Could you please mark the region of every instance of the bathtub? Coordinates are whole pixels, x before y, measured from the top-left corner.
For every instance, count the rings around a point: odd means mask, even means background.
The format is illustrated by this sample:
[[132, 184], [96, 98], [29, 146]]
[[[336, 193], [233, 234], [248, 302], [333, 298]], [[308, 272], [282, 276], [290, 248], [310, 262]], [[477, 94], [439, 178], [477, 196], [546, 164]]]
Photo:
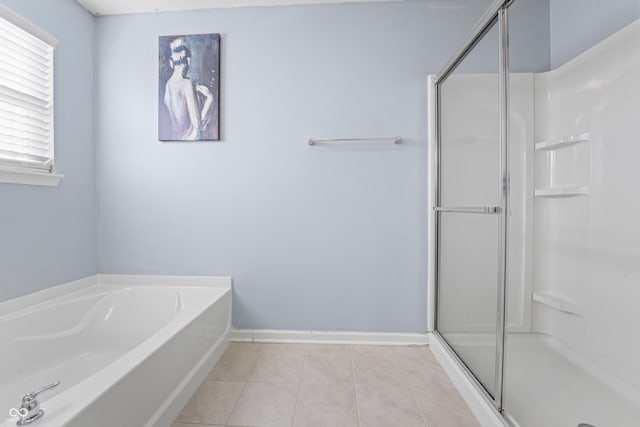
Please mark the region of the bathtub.
[[56, 381], [61, 381], [59, 386], [37, 397], [46, 415], [32, 425], [36, 427], [114, 427], [169, 426], [228, 345], [231, 320], [231, 278], [99, 275], [0, 304], [0, 427], [15, 426], [16, 418], [10, 416], [11, 408], [19, 408], [23, 395]]

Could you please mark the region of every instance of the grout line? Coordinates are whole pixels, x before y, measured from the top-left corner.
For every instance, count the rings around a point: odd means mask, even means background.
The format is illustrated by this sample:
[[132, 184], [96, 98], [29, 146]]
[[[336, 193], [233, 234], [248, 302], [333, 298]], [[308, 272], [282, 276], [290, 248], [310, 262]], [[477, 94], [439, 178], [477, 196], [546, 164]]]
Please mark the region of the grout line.
[[293, 426], [298, 408], [299, 403], [303, 377], [306, 366], [308, 351], [309, 351], [308, 347], [305, 347], [305, 349], [303, 363], [298, 384], [298, 388], [296, 397], [296, 401], [294, 406], [294, 410], [292, 415], [291, 424], [289, 425]]
[[426, 419], [422, 411], [414, 392], [413, 388], [410, 384], [409, 377], [402, 359], [399, 353], [394, 350], [394, 354], [399, 364], [405, 378], [406, 384], [409, 389], [419, 414], [423, 421], [424, 425], [428, 427]]
[[409, 389], [419, 414], [423, 421], [424, 425], [428, 427], [428, 424], [420, 405], [415, 395], [413, 388], [410, 383], [408, 374], [405, 368], [405, 365], [401, 356], [396, 350], [394, 353], [402, 370], [407, 386]]
[[355, 367], [353, 358], [352, 345], [349, 345], [349, 355], [351, 363], [352, 371], [352, 376], [354, 396], [355, 407], [356, 409], [357, 423], [359, 427], [361, 425], [360, 416], [360, 412], [358, 399], [357, 386], [355, 378]]
[[[172, 425], [176, 423], [181, 424], [194, 425], [201, 426], [199, 425], [211, 426], [215, 427], [222, 426], [219, 424], [212, 424], [208, 422], [201, 422], [183, 421], [175, 421]], [[224, 426], [224, 425], [225, 424], [221, 425]], [[234, 425], [229, 425], [232, 426]]]
[[240, 392], [232, 409], [229, 413], [225, 420], [225, 425], [228, 425], [231, 417], [234, 412], [235, 411], [248, 383], [249, 382], [245, 382], [243, 385], [242, 389]]
[[[264, 384], [283, 385], [296, 385], [300, 383], [298, 382], [284, 382], [264, 381], [245, 381], [245, 383], [250, 384]], [[242, 381], [234, 381], [237, 382], [244, 382]], [[235, 382], [233, 381], [226, 381], [229, 382]]]
[[411, 387], [410, 384], [409, 378], [402, 360], [399, 355], [398, 352], [394, 351], [394, 354], [397, 361], [399, 365], [405, 379], [405, 384], [406, 382], [407, 387]]
[[251, 368], [248, 374], [247, 375], [247, 380], [243, 381], [244, 383], [242, 388], [231, 411], [229, 413], [225, 420], [225, 425], [228, 425], [231, 417], [238, 405], [239, 401], [240, 401], [248, 383], [248, 380], [252, 370], [254, 369], [256, 364], [257, 364], [257, 359], [256, 361]]
[[417, 407], [419, 413], [422, 419], [423, 419], [424, 425], [428, 427], [428, 424], [425, 415], [424, 415], [421, 407], [415, 395], [413, 387], [409, 387], [411, 394]]

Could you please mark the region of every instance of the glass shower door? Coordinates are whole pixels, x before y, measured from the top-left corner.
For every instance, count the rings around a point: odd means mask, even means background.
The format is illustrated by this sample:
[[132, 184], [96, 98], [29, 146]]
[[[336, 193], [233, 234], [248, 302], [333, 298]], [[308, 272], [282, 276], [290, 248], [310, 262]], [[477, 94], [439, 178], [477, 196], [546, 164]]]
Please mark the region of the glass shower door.
[[499, 64], [499, 26], [495, 23], [470, 52], [438, 86], [439, 111], [438, 118], [439, 139], [438, 148], [439, 164], [437, 202], [437, 301], [436, 330], [492, 397], [496, 400], [501, 378], [497, 376], [501, 360], [496, 342], [500, 337], [498, 305], [500, 275], [502, 179], [500, 137], [501, 98]]

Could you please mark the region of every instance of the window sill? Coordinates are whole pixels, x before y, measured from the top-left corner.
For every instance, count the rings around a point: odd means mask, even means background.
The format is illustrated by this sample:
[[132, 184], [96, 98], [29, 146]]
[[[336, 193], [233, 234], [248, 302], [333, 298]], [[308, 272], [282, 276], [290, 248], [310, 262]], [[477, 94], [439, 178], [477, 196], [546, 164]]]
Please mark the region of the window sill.
[[57, 187], [64, 175], [53, 173], [29, 171], [16, 168], [4, 167], [0, 167], [0, 183], [7, 183], [31, 185], [42, 186]]

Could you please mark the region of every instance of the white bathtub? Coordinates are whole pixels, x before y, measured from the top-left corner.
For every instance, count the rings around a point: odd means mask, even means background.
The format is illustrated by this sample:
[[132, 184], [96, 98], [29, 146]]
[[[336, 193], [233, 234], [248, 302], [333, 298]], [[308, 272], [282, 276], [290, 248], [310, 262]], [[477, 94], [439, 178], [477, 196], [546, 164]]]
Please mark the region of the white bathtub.
[[0, 304], [0, 427], [14, 426], [17, 419], [9, 416], [10, 409], [19, 407], [23, 395], [55, 381], [62, 382], [59, 386], [40, 395], [38, 399], [46, 414], [33, 426], [48, 427], [69, 426], [114, 427], [169, 426], [175, 417], [228, 345], [231, 309], [231, 278], [209, 278], [100, 275]]

